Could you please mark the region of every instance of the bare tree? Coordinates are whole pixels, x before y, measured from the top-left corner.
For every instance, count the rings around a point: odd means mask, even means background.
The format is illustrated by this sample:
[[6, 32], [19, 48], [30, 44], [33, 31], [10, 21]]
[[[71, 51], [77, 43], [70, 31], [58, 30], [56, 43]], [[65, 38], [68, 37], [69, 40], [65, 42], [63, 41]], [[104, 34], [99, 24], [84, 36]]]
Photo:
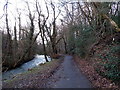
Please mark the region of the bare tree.
[[14, 62], [16, 60], [17, 54], [18, 45], [17, 40], [17, 33], [16, 22], [16, 18], [15, 16], [15, 20], [14, 33], [14, 45], [13, 49], [14, 48], [13, 53], [14, 57], [13, 55], [14, 58]]
[[[33, 40], [34, 30], [34, 26], [35, 28], [34, 24], [35, 14], [32, 15], [28, 2], [26, 2], [28, 8], [29, 14], [30, 26], [30, 31], [28, 37], [28, 41], [30, 46], [31, 45]], [[29, 50], [28, 55], [30, 58], [31, 54], [32, 46]]]
[[[30, 31], [29, 32], [25, 30], [23, 29], [21, 29], [21, 20], [19, 16], [19, 29], [23, 31], [23, 35], [25, 31], [26, 32], [28, 32], [26, 34], [28, 37], [28, 46], [25, 50], [25, 53], [24, 51], [20, 58], [14, 65], [15, 68], [17, 64], [23, 60], [24, 60], [24, 59], [26, 56], [30, 58], [31, 58], [32, 54], [31, 55], [32, 51], [32, 48], [37, 38], [40, 33], [40, 32], [37, 33], [35, 37], [34, 36], [34, 29], [35, 31], [34, 26], [34, 22], [35, 14], [32, 15], [32, 13], [29, 6], [28, 2], [26, 2], [28, 9], [29, 14], [28, 17], [29, 15], [30, 25]], [[22, 35], [20, 34], [21, 32], [20, 30], [19, 34]]]
[[[40, 35], [42, 40], [43, 48], [44, 49], [44, 55], [47, 63], [48, 62], [48, 59], [47, 59], [47, 50], [46, 50], [46, 46], [45, 46], [45, 26], [48, 19], [49, 17], [49, 11], [48, 10], [47, 4], [46, 4], [46, 8], [47, 8], [48, 16], [45, 18], [45, 16], [41, 14], [41, 8], [38, 1], [36, 0], [36, 9], [38, 14], [38, 27], [39, 27]], [[43, 22], [41, 22], [41, 17], [43, 18]], [[46, 2], [45, 2], [46, 3]], [[42, 23], [42, 24], [41, 24]]]
[[56, 8], [52, 1], [51, 2], [51, 7], [53, 11], [53, 20], [52, 24], [53, 28], [53, 32], [52, 35], [49, 35], [50, 37], [51, 42], [54, 55], [55, 54], [57, 54], [57, 46], [56, 48], [57, 42], [56, 38], [57, 36], [56, 23], [56, 19], [57, 19], [61, 12], [61, 11], [60, 9], [57, 15], [56, 14]]
[[8, 2], [9, 4], [8, 0], [7, 1], [5, 5], [4, 4], [5, 15], [6, 23], [7, 35], [8, 35], [7, 40], [7, 53], [8, 51], [7, 55], [10, 56], [12, 52], [12, 44], [10, 31], [9, 27], [8, 16]]

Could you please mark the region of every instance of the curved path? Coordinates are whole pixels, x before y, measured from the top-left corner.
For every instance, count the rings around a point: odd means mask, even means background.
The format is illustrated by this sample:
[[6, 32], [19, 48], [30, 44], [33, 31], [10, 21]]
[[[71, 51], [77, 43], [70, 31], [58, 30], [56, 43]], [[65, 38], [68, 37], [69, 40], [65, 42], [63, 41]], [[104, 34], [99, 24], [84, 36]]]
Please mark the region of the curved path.
[[[91, 88], [91, 84], [88, 80], [80, 71], [75, 64], [73, 60], [73, 57], [68, 55], [66, 55], [63, 62], [61, 66], [51, 79], [49, 83], [50, 85], [50, 87], [55, 88]], [[57, 79], [57, 80], [54, 79], [58, 78]]]

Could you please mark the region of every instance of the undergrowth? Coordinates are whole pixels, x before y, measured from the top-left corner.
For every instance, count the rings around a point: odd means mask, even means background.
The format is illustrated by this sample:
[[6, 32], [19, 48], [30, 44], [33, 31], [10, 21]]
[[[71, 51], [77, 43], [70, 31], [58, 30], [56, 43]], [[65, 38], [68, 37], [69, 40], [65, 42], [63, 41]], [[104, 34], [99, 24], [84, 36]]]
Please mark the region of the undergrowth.
[[100, 57], [101, 61], [99, 64], [100, 67], [96, 68], [97, 72], [101, 75], [108, 78], [113, 81], [117, 83], [119, 83], [120, 81], [120, 57], [119, 59], [120, 51], [120, 45], [118, 44], [116, 45], [109, 45], [109, 46], [106, 51], [105, 49], [104, 52], [101, 54], [99, 54], [99, 59]]

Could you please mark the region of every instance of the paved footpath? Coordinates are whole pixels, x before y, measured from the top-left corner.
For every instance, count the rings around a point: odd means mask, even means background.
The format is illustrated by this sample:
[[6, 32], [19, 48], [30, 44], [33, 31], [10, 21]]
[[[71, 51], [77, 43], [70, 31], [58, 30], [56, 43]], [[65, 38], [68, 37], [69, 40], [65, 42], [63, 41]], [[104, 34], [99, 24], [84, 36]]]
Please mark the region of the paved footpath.
[[56, 81], [50, 80], [52, 81], [48, 83], [52, 85], [49, 85], [53, 88], [90, 88], [92, 87], [90, 81], [83, 75], [75, 64], [75, 63], [72, 56], [66, 55], [63, 62], [61, 66], [58, 70], [53, 76], [54, 80], [56, 77], [57, 79]]

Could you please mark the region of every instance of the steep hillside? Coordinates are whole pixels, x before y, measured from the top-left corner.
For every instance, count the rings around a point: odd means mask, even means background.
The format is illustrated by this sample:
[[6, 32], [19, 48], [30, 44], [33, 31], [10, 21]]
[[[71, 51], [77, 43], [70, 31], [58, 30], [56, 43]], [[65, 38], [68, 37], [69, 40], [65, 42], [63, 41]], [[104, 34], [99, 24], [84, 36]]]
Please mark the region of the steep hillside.
[[77, 59], [75, 59], [78, 64], [78, 65], [83, 72], [84, 73], [86, 74], [92, 83], [93, 83], [94, 87], [105, 88], [120, 88], [120, 76], [119, 78], [120, 74], [120, 33], [116, 33], [112, 36], [106, 37], [107, 38], [103, 39], [98, 43], [94, 44], [91, 50], [90, 56], [89, 54], [85, 59], [81, 59], [80, 57], [76, 56], [74, 57]]

